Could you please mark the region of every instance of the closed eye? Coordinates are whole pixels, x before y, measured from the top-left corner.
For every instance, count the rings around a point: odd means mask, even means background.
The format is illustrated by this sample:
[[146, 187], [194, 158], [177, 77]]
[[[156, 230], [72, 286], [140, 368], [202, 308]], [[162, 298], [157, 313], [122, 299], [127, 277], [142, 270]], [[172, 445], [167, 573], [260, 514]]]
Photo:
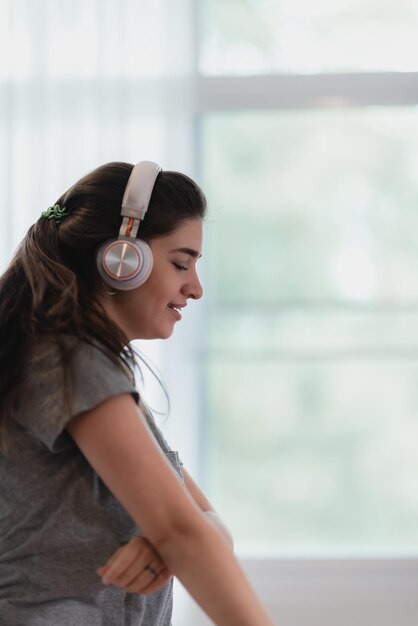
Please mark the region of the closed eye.
[[189, 268], [186, 267], [181, 265], [182, 264], [178, 264], [174, 262], [173, 261], [173, 265], [179, 270], [181, 271], [185, 271]]

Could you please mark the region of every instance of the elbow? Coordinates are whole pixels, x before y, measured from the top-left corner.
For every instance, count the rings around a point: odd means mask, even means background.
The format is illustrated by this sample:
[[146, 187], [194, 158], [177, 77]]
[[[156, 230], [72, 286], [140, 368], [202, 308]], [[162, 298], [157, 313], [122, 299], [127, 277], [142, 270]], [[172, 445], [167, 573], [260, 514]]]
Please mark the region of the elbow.
[[192, 507], [192, 510], [176, 512], [166, 518], [165, 522], [158, 525], [148, 537], [156, 550], [167, 564], [172, 567], [181, 555], [185, 555], [188, 551], [197, 549], [200, 544], [206, 542], [214, 532], [217, 536], [217, 532], [213, 527], [211, 523], [197, 507]]

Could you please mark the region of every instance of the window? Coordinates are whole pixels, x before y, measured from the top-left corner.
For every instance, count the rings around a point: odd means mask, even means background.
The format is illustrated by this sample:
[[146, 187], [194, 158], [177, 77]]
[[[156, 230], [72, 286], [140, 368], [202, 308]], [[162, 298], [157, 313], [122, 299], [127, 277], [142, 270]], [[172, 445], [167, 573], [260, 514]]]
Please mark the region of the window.
[[285, 110], [206, 114], [203, 125], [204, 177], [216, 211], [209, 226], [212, 275], [208, 377], [212, 447], [210, 485], [242, 545], [255, 550], [401, 550], [418, 548], [418, 500], [415, 483], [418, 466], [418, 342], [418, 268], [416, 200], [418, 196], [418, 107]]
[[303, 74], [326, 72], [417, 71], [418, 65], [416, 27], [418, 19], [418, 7], [413, 0], [400, 0], [396, 3], [390, 0], [316, 0], [208, 0], [201, 2], [201, 27], [203, 36], [201, 45], [200, 66], [202, 73], [209, 75], [246, 75], [264, 73], [294, 73]]
[[313, 620], [321, 624], [393, 626], [402, 614], [405, 625], [412, 626], [416, 619], [415, 591], [418, 500], [414, 483], [417, 467], [417, 278], [416, 239], [418, 75], [417, 6], [412, 0], [399, 3], [349, 0], [311, 2], [300, 0], [201, 0], [197, 103], [201, 176], [211, 207], [208, 228], [209, 273], [206, 288], [209, 334], [206, 344], [205, 431], [202, 438], [209, 492], [235, 533], [240, 554], [249, 554], [248, 571], [262, 598], [280, 623], [302, 624]]

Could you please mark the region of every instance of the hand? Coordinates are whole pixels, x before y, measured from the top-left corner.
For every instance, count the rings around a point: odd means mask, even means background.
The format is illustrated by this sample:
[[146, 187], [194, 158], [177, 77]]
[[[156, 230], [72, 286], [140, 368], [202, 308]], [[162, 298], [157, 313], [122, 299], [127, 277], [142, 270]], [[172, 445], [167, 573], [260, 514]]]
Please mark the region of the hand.
[[121, 547], [115, 552], [104, 566], [97, 569], [97, 573], [102, 577], [103, 584], [107, 585], [112, 584], [121, 588], [130, 593], [140, 593], [146, 596], [154, 593], [164, 586], [171, 578], [171, 574], [151, 544], [143, 536], [137, 536]]

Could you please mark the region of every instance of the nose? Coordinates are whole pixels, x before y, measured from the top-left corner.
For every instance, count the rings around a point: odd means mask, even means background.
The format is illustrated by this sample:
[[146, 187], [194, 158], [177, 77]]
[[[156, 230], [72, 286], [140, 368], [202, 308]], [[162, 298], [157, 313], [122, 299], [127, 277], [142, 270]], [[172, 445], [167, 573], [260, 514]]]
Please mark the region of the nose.
[[196, 300], [201, 298], [203, 294], [203, 289], [199, 279], [196, 273], [195, 273], [192, 279], [187, 282], [183, 287], [182, 292], [185, 297], [191, 298]]

